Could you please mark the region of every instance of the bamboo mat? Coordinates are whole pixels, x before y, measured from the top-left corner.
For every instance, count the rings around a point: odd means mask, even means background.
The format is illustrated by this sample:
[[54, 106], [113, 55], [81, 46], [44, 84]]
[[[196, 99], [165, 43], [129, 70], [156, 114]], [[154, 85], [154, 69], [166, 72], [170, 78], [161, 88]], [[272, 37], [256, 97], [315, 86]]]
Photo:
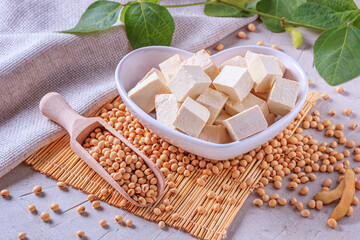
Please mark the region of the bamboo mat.
[[[175, 228], [181, 228], [197, 238], [219, 240], [225, 238], [227, 230], [247, 198], [256, 187], [258, 183], [269, 164], [261, 164], [264, 159], [255, 159], [250, 162], [240, 176], [234, 180], [231, 175], [231, 168], [223, 169], [219, 174], [210, 176], [203, 187], [199, 186], [195, 181], [203, 175], [203, 170], [199, 168], [195, 168], [187, 178], [181, 174], [175, 173], [175, 182], [178, 193], [174, 196], [170, 195], [168, 187], [166, 187], [163, 195], [159, 201], [151, 207], [145, 208], [137, 207], [128, 203], [123, 206], [123, 197], [117, 192], [94, 171], [83, 162], [71, 149], [69, 145], [69, 136], [65, 135], [52, 143], [44, 147], [25, 160], [26, 164], [32, 166], [35, 170], [47, 175], [59, 181], [62, 181], [75, 188], [80, 189], [88, 194], [92, 193], [101, 200], [106, 202], [111, 205], [125, 209], [136, 215], [148, 220], [157, 222], [164, 221], [168, 225]], [[318, 99], [319, 93], [309, 93], [309, 94], [301, 112], [289, 127], [293, 133], [302, 121], [305, 116]], [[157, 216], [153, 213], [153, 209], [159, 205], [166, 198], [170, 199], [170, 204], [174, 207], [172, 211], [168, 212], [164, 211], [161, 215]], [[216, 202], [215, 199], [210, 199], [205, 196], [210, 190], [213, 191], [218, 195], [222, 194], [225, 197], [221, 204], [221, 210], [215, 213], [212, 209]], [[240, 189], [240, 184], [250, 178], [253, 178], [253, 183], [249, 185], [244, 189]], [[199, 215], [195, 209], [199, 206], [204, 206], [207, 210], [203, 215]], [[111, 193], [106, 196], [102, 196], [100, 192], [103, 188], [109, 189]], [[180, 214], [180, 218], [176, 221], [171, 220], [171, 215], [176, 212]], [[235, 196], [237, 200], [235, 204], [231, 205], [228, 200], [231, 196]], [[230, 190], [224, 191], [222, 187], [225, 183], [230, 185]], [[145, 153], [149, 156], [153, 155], [151, 150]], [[101, 109], [93, 115], [100, 116]], [[120, 101], [122, 100], [118, 97], [112, 101]], [[262, 147], [259, 147], [255, 150], [259, 151]], [[215, 164], [216, 162], [207, 160]]]

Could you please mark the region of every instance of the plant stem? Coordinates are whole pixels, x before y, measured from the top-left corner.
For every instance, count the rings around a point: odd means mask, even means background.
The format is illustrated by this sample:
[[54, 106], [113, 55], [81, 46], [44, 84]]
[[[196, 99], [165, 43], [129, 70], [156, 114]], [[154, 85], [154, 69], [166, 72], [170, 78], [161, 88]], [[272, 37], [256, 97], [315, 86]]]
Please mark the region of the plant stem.
[[286, 24], [290, 24], [290, 25], [303, 27], [315, 29], [320, 30], [326, 30], [326, 28], [320, 27], [315, 26], [303, 23], [287, 20], [280, 17], [257, 11], [257, 10], [250, 9], [240, 6], [232, 4], [219, 0], [219, 2], [236, 8], [240, 10], [256, 14], [261, 16], [270, 18], [276, 20], [282, 21]]
[[190, 4], [176, 5], [160, 5], [167, 8], [187, 7], [192, 6], [196, 6], [210, 4], [219, 3], [223, 4], [239, 9], [239, 10], [251, 13], [257, 14], [257, 15], [269, 18], [276, 20], [281, 21], [285, 24], [289, 24], [290, 25], [303, 27], [315, 29], [320, 30], [326, 30], [326, 28], [311, 25], [303, 23], [292, 21], [279, 17], [265, 13], [261, 12], [241, 6], [229, 3], [221, 0], [216, 0], [218, 1], [210, 1], [194, 3]]
[[185, 7], [196, 6], [210, 4], [215, 2], [200, 2], [196, 3], [187, 4], [179, 5], [160, 5], [166, 8], [170, 8]]
[[125, 4], [120, 3], [121, 7], [129, 6], [135, 3], [127, 2], [129, 3], [123, 3]]

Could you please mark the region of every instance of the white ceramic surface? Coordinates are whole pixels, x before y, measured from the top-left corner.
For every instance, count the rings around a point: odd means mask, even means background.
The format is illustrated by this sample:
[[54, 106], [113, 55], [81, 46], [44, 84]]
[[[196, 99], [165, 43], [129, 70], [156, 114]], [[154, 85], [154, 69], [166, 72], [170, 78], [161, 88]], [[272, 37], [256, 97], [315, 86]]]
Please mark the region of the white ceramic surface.
[[218, 66], [228, 59], [238, 55], [244, 56], [247, 50], [261, 54], [272, 55], [280, 59], [287, 68], [284, 77], [294, 80], [300, 83], [300, 87], [296, 104], [294, 109], [265, 130], [243, 140], [226, 144], [217, 144], [201, 140], [171, 129], [160, 123], [140, 109], [129, 97], [127, 92], [136, 85], [151, 68], [159, 68], [158, 64], [176, 54], [180, 55], [185, 59], [191, 57], [192, 53], [187, 51], [171, 47], [157, 46], [152, 46], [135, 50], [126, 55], [117, 66], [115, 74], [116, 84], [120, 95], [123, 101], [132, 114], [145, 126], [170, 143], [187, 151], [209, 159], [218, 160], [224, 160], [238, 156], [251, 150], [261, 145], [274, 137], [287, 127], [297, 115], [305, 102], [308, 91], [308, 82], [304, 71], [300, 65], [292, 58], [281, 51], [266, 47], [254, 46], [241, 46], [227, 49], [213, 55], [212, 58]]

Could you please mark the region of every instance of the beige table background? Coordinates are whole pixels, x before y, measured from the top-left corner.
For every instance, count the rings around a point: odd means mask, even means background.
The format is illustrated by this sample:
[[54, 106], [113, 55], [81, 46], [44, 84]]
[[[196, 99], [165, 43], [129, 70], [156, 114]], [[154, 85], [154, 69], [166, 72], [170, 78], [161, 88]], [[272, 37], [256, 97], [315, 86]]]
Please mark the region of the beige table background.
[[[17, 239], [17, 233], [22, 231], [27, 233], [29, 239], [76, 239], [76, 231], [81, 229], [85, 231], [87, 239], [144, 239], [148, 240], [193, 239], [190, 235], [183, 231], [170, 228], [159, 229], [156, 223], [149, 222], [120, 209], [102, 203], [102, 210], [95, 210], [86, 199], [86, 194], [78, 190], [70, 188], [66, 191], [59, 190], [56, 186], [56, 181], [34, 171], [28, 166], [22, 164], [0, 179], [0, 189], [7, 188], [11, 190], [11, 200], [0, 199], [0, 239]], [[299, 212], [289, 205], [283, 207], [269, 208], [266, 204], [258, 209], [251, 204], [256, 196], [255, 192], [249, 198], [241, 209], [227, 233], [227, 239], [360, 239], [360, 207], [354, 207], [354, 214], [339, 221], [336, 229], [332, 230], [327, 226], [327, 219], [335, 204], [324, 207], [322, 211], [311, 210], [311, 216], [307, 219], [302, 218]], [[344, 87], [344, 93], [340, 95], [319, 76], [313, 65], [312, 46], [319, 33], [303, 29], [304, 42], [299, 50], [295, 50], [287, 33], [274, 34], [267, 30], [258, 20], [256, 32], [248, 33], [247, 39], [238, 39], [235, 32], [225, 38], [222, 42], [226, 48], [242, 45], [254, 44], [258, 41], [263, 41], [267, 47], [278, 43], [283, 51], [298, 61], [313, 82], [309, 91], [327, 92], [331, 98], [327, 101], [319, 100], [314, 109], [320, 110], [322, 119], [328, 118], [327, 112], [331, 109], [335, 110], [337, 114], [329, 119], [334, 123], [343, 123], [345, 127], [345, 137], [360, 143], [360, 130], [352, 131], [347, 128], [352, 121], [360, 124], [360, 77], [341, 85]], [[317, 173], [317, 181], [307, 184], [310, 188], [309, 196], [300, 196], [297, 191], [291, 192], [284, 187], [279, 191], [274, 189], [271, 184], [265, 188], [267, 194], [278, 192], [280, 196], [288, 198], [295, 196], [306, 205], [307, 201], [320, 189], [322, 181], [326, 178], [331, 178], [335, 183], [339, 173]], [[40, 212], [49, 211], [52, 220], [49, 224], [43, 223], [38, 214], [31, 214], [27, 209], [28, 204], [35, 204]], [[124, 216], [124, 219], [133, 219], [134, 227], [130, 228], [117, 224], [113, 218], [118, 214]], [[44, 192], [43, 197], [35, 196], [31, 191], [34, 185], [42, 185]], [[324, 132], [318, 132], [311, 130], [307, 131], [315, 136], [319, 141], [331, 141], [324, 137]], [[76, 207], [81, 204], [85, 205], [87, 209], [87, 216], [80, 216], [76, 211]], [[61, 213], [54, 213], [49, 209], [52, 202], [56, 202], [60, 205]], [[345, 107], [353, 108], [353, 114], [348, 118], [342, 113]], [[100, 219], [106, 219], [108, 223], [108, 228], [101, 228], [98, 223]], [[350, 157], [351, 167], [360, 166]], [[288, 179], [284, 177], [283, 186], [287, 185]], [[356, 0], [358, 7], [360, 4], [360, 0]], [[355, 196], [360, 197], [359, 190]], [[215, 51], [213, 46], [208, 49]], [[338, 147], [338, 151], [343, 149]]]

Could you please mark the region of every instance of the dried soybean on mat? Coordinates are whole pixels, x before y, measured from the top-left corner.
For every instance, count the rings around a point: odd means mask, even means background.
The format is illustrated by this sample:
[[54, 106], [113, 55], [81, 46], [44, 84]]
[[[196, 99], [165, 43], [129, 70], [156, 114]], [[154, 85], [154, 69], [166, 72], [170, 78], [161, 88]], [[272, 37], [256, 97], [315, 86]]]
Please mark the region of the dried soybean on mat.
[[[62, 137], [31, 155], [25, 162], [36, 170], [51, 177], [97, 197], [111, 205], [125, 209], [145, 219], [156, 222], [163, 221], [168, 225], [175, 228], [180, 228], [188, 232], [195, 237], [205, 239], [224, 239], [227, 230], [238, 212], [251, 192], [261, 184], [259, 181], [270, 166], [266, 160], [265, 147], [269, 144], [264, 144], [248, 153], [226, 161], [212, 161], [184, 151], [169, 144], [141, 125], [128, 111], [118, 96], [93, 115], [103, 118], [157, 164], [166, 177], [166, 188], [163, 195], [153, 206], [146, 208], [137, 207], [129, 203], [96, 173], [81, 160], [70, 148], [68, 134]], [[285, 130], [287, 136], [292, 135], [319, 97], [319, 93], [309, 93], [305, 104], [295, 120]], [[101, 189], [109, 189], [107, 195], [101, 195]]]

